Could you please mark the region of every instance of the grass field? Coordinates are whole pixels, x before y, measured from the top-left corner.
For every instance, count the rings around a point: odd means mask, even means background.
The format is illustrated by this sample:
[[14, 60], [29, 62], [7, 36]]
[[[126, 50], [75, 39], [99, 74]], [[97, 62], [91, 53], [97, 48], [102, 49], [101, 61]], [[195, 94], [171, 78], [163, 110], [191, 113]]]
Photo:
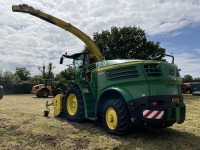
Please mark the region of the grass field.
[[135, 128], [133, 130], [129, 135], [119, 137], [110, 135], [106, 133], [101, 124], [102, 123], [89, 121], [81, 124], [68, 122], [63, 118], [54, 117], [52, 110], [47, 118], [43, 117], [43, 112], [46, 100], [52, 101], [52, 98], [44, 99], [37, 98], [33, 95], [5, 95], [0, 102], [0, 149], [18, 149], [22, 150], [35, 149], [68, 149], [72, 150], [85, 149], [94, 150], [92, 149], [101, 150], [107, 149], [120, 150], [127, 150], [131, 149], [142, 150], [153, 150], [168, 149], [166, 150], [176, 149], [183, 150], [200, 149], [200, 97], [198, 96], [184, 95], [184, 97], [187, 109], [187, 114], [185, 122], [182, 124], [176, 124], [169, 128], [158, 130], [147, 130]]

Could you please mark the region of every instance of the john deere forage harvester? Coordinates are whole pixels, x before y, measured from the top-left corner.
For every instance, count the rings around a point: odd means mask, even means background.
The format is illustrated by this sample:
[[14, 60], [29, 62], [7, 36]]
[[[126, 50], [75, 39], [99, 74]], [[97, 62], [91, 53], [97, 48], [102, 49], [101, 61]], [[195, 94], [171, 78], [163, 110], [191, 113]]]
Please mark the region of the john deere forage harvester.
[[[63, 54], [61, 60], [61, 64], [64, 57], [73, 60], [75, 76], [73, 81], [68, 81], [69, 89], [63, 94], [59, 94], [53, 99], [54, 111], [54, 116], [65, 115], [67, 120], [77, 122], [81, 122], [86, 119], [97, 120], [102, 120], [105, 130], [109, 133], [117, 135], [123, 134], [128, 132], [132, 123], [140, 127], [149, 128], [163, 128], [171, 126], [175, 123], [182, 123], [185, 119], [185, 103], [184, 105], [180, 86], [181, 80], [177, 66], [174, 64], [161, 61], [147, 60], [135, 60], [131, 59], [125, 60], [103, 60], [103, 57], [99, 49], [91, 38], [72, 25], [57, 18], [26, 5], [15, 5], [11, 8], [16, 12], [24, 12], [40, 18], [61, 28], [72, 33], [84, 42], [90, 48], [90, 54], [84, 53], [79, 53], [71, 55]], [[45, 115], [48, 116], [48, 107], [45, 111]], [[92, 56], [96, 62], [90, 62]]]

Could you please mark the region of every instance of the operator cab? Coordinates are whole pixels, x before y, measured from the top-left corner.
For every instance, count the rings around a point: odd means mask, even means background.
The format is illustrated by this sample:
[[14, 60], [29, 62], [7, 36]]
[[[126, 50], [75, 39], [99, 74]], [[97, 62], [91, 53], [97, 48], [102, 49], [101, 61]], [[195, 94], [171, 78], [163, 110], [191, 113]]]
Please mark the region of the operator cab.
[[43, 84], [46, 86], [44, 87], [48, 86], [52, 86], [52, 80], [50, 79], [43, 79]]
[[91, 61], [90, 57], [88, 53], [78, 53], [71, 55], [67, 55], [67, 53], [66, 53], [63, 55], [62, 56], [60, 60], [60, 64], [64, 63], [63, 62], [64, 57], [71, 59], [73, 59], [73, 63], [75, 71], [79, 71], [84, 67], [90, 64], [91, 62]]

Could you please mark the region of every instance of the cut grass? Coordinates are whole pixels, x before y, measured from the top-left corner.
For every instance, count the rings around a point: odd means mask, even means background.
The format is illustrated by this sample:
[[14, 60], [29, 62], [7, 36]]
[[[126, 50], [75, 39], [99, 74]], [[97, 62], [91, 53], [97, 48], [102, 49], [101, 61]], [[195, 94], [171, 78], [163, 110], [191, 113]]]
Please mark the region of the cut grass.
[[37, 98], [33, 95], [5, 95], [3, 99], [0, 102], [0, 148], [3, 149], [40, 149], [95, 149], [99, 150], [110, 149], [120, 150], [135, 149], [139, 150], [172, 149], [200, 149], [200, 97], [188, 95], [184, 95], [185, 102], [187, 107], [187, 114], [185, 122], [182, 124], [178, 124], [166, 129], [154, 130], [134, 129], [129, 135], [118, 137], [107, 134], [103, 128], [100, 122], [94, 122], [90, 121], [80, 124], [66, 121], [65, 118], [54, 117], [53, 112], [53, 107], [52, 107], [48, 118], [43, 117], [43, 112], [46, 100], [50, 101], [54, 98], [49, 98], [45, 99]]

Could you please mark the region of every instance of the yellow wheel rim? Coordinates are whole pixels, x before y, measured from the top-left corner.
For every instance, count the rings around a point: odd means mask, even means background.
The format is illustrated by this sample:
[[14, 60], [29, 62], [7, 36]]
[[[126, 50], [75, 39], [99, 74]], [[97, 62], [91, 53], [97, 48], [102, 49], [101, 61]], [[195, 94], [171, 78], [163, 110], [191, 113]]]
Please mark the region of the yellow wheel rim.
[[118, 121], [117, 114], [115, 110], [111, 107], [109, 107], [106, 112], [106, 122], [109, 128], [112, 130], [116, 129]]
[[78, 102], [76, 96], [74, 94], [70, 94], [67, 99], [67, 107], [66, 105], [68, 113], [72, 116], [76, 114], [75, 113], [77, 112], [78, 105]]

